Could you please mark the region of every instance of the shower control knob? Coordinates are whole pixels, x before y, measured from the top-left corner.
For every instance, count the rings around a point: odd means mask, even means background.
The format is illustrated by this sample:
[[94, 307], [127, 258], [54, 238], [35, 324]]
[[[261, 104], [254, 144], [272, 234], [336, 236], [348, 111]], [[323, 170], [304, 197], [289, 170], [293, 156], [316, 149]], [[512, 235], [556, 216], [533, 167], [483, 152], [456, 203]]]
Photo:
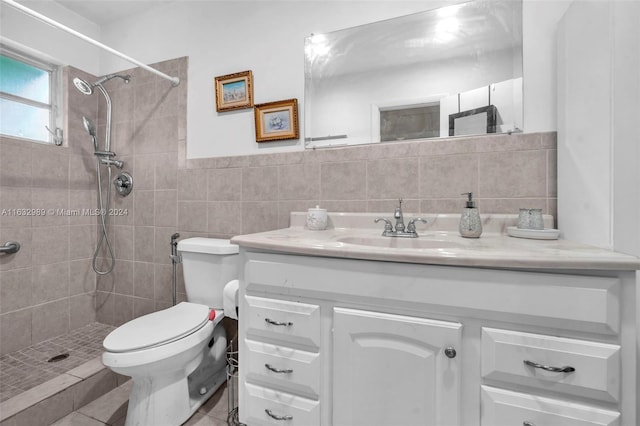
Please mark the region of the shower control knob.
[[451, 347], [447, 347], [444, 352], [447, 357], [450, 358], [455, 358], [457, 354], [456, 350], [453, 347], [449, 346]]
[[128, 172], [124, 171], [119, 173], [114, 180], [114, 185], [118, 193], [122, 196], [126, 196], [130, 194], [132, 190], [133, 184], [133, 180], [131, 175]]

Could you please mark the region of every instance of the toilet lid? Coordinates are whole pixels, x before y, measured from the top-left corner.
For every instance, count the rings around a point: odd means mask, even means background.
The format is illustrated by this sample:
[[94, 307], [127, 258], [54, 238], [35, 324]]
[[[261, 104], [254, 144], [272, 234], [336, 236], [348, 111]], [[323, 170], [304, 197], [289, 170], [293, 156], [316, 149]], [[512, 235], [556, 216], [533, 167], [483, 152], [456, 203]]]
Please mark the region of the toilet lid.
[[111, 332], [105, 339], [103, 343], [104, 348], [110, 352], [124, 352], [133, 351], [169, 343], [194, 332], [206, 324], [209, 319], [209, 307], [204, 305], [186, 302], [182, 302], [172, 307], [142, 316], [124, 324]]

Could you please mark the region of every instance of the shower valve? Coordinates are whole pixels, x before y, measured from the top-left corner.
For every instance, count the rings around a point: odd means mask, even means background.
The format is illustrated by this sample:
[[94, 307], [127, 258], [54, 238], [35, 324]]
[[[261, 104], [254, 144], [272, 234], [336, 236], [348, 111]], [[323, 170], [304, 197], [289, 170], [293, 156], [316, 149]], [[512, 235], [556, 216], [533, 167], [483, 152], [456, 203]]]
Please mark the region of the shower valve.
[[122, 196], [126, 196], [130, 194], [132, 190], [133, 184], [133, 180], [131, 175], [127, 172], [120, 172], [114, 180], [114, 185], [118, 193]]

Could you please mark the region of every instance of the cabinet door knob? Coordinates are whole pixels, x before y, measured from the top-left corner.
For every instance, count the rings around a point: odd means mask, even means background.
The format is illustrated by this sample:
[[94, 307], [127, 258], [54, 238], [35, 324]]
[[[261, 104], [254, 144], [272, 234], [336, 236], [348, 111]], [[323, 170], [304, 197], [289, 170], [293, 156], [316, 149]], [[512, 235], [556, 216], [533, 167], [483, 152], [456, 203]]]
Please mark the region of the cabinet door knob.
[[523, 360], [524, 364], [535, 368], [542, 369], [546, 371], [554, 372], [567, 373], [574, 372], [575, 368], [570, 366], [556, 367], [539, 364], [528, 360]]
[[276, 420], [292, 420], [293, 418], [293, 416], [289, 415], [282, 415], [282, 416], [274, 414], [271, 410], [267, 409], [265, 409], [266, 414], [270, 416], [272, 418]]
[[279, 369], [274, 367], [267, 363], [266, 362], [265, 366], [267, 369], [275, 373], [293, 373], [293, 369]]
[[444, 352], [447, 357], [450, 358], [455, 358], [457, 354], [456, 350], [453, 347], [449, 346], [451, 347], [447, 347]]
[[265, 318], [265, 322], [266, 322], [272, 325], [279, 326], [291, 326], [294, 324], [291, 322], [281, 322], [272, 320], [269, 318]]

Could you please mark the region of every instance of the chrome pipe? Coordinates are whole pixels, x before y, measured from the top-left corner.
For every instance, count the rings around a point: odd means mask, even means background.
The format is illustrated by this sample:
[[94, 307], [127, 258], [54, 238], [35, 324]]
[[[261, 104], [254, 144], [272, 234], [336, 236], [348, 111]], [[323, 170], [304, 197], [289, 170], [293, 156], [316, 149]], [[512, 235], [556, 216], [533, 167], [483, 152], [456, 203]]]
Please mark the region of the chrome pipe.
[[107, 105], [107, 116], [105, 140], [104, 151], [110, 152], [110, 140], [111, 118], [111, 110], [112, 110], [110, 97], [107, 92], [104, 88], [99, 82], [94, 85], [101, 91], [105, 98]]

